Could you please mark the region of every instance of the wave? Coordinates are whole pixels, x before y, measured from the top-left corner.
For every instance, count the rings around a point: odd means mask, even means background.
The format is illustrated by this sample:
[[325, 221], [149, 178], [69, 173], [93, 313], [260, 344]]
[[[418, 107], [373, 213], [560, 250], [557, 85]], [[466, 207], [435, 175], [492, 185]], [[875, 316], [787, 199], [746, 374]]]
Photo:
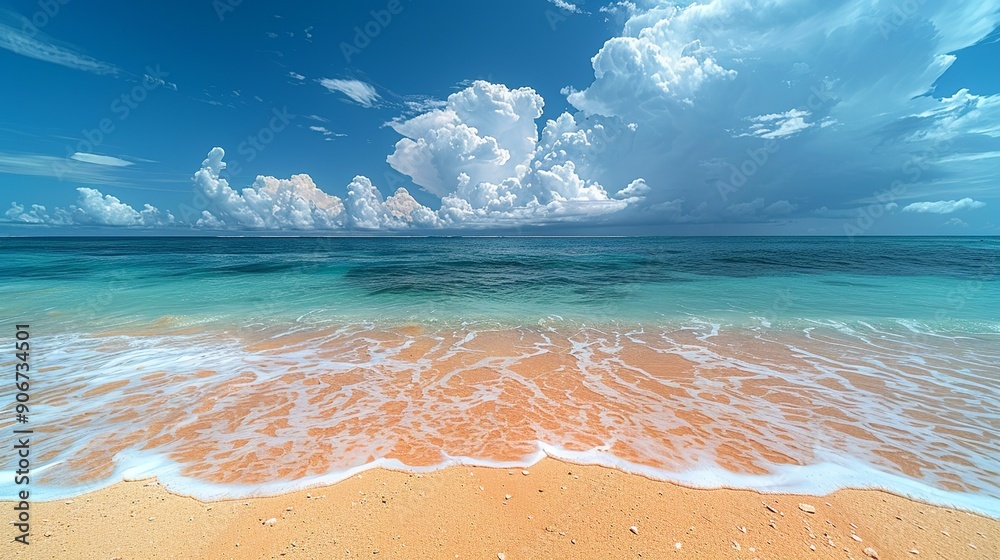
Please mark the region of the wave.
[[[811, 321], [795, 329], [736, 327], [695, 318], [674, 326], [634, 324], [585, 325], [552, 318], [543, 325], [489, 328], [481, 324], [450, 325], [305, 324], [179, 328], [171, 335], [109, 332], [39, 336], [34, 342], [32, 425], [36, 433], [34, 479], [39, 499], [61, 499], [125, 479], [156, 476], [172, 491], [206, 500], [272, 494], [337, 481], [372, 467], [422, 471], [458, 464], [520, 468], [548, 456], [579, 463], [597, 464], [693, 486], [749, 488], [762, 491], [820, 494], [844, 487], [882, 488], [901, 495], [1000, 517], [1000, 471], [994, 441], [1000, 422], [1000, 346], [995, 331], [954, 333], [935, 331], [918, 322]], [[13, 495], [12, 476], [0, 472], [0, 495]]]

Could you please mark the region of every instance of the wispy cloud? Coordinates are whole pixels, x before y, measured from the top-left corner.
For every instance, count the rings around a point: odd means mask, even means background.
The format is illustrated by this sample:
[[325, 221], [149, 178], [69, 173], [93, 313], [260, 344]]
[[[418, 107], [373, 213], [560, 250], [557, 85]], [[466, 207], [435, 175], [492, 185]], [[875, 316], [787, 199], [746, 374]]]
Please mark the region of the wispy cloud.
[[33, 37], [21, 30], [4, 23], [0, 23], [0, 47], [20, 55], [74, 69], [101, 75], [116, 75], [121, 71], [115, 66], [80, 53], [68, 46], [59, 45], [39, 32]]
[[906, 212], [942, 214], [948, 214], [962, 210], [968, 210], [982, 208], [987, 205], [983, 202], [974, 200], [970, 198], [964, 198], [960, 200], [955, 200], [931, 202], [919, 202], [910, 204], [902, 209]]
[[305, 76], [304, 76], [293, 71], [289, 72], [289, 77], [300, 81], [305, 80]]
[[82, 162], [105, 166], [118, 167], [126, 167], [134, 164], [133, 163], [116, 157], [89, 153], [77, 152], [72, 155], [70, 159]]
[[794, 135], [813, 126], [813, 123], [808, 123], [804, 120], [812, 115], [809, 111], [792, 109], [786, 112], [767, 114], [746, 119], [752, 123], [748, 132], [741, 133], [738, 137], [756, 136], [766, 139], [783, 139]]
[[[176, 192], [176, 189], [167, 189], [147, 186], [151, 183], [168, 184], [184, 182], [184, 178], [180, 176], [151, 173], [118, 158], [93, 154], [76, 153], [72, 156], [82, 156], [82, 158], [73, 157], [67, 158], [41, 154], [31, 154], [0, 152], [0, 174], [43, 177], [49, 177], [63, 181], [88, 184], [110, 185], [137, 190]], [[129, 164], [125, 166], [110, 164], [115, 160]], [[96, 156], [97, 160], [87, 161], [88, 156]], [[136, 161], [149, 161], [136, 158]], [[146, 186], [135, 186], [141, 184]]]
[[332, 137], [344, 137], [348, 135], [342, 133], [338, 133], [331, 131], [325, 127], [321, 126], [309, 126], [309, 130], [320, 133], [324, 136], [327, 141], [332, 140]]
[[319, 80], [320, 84], [332, 92], [340, 92], [364, 107], [369, 108], [373, 107], [380, 97], [373, 86], [367, 83], [357, 80], [348, 80], [323, 78]]

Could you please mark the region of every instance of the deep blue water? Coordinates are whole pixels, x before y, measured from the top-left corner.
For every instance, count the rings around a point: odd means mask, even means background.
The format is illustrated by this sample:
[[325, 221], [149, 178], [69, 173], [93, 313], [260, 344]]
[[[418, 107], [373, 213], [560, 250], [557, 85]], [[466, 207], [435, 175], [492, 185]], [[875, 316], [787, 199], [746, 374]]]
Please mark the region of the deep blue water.
[[942, 329], [996, 330], [1000, 316], [1000, 238], [687, 238], [42, 238], [1, 240], [0, 251], [5, 265], [0, 272], [0, 304], [6, 316], [36, 316], [54, 311], [62, 316], [61, 328], [153, 321], [162, 316], [184, 317], [192, 321], [289, 321], [298, 320], [401, 323], [491, 321], [507, 324], [532, 324], [541, 321], [673, 323], [695, 318], [732, 324], [774, 323], [795, 328], [800, 320], [917, 320]]

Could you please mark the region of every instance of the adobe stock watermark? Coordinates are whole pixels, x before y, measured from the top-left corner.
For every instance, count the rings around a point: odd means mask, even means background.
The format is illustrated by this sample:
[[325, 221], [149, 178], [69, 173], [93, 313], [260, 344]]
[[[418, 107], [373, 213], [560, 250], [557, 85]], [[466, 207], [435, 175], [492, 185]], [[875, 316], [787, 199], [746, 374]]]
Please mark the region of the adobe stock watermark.
[[212, 0], [212, 6], [220, 22], [224, 22], [226, 15], [232, 12], [243, 3], [243, 0]]
[[[142, 82], [112, 101], [109, 106], [109, 111], [120, 122], [127, 120], [132, 113], [148, 98], [149, 94], [167, 83], [165, 79], [170, 73], [163, 71], [158, 64], [155, 68], [147, 66], [145, 76]], [[116, 119], [109, 117], [103, 117], [94, 128], [81, 130], [82, 138], [76, 145], [66, 145], [66, 154], [67, 161], [76, 153], [94, 153], [98, 147], [104, 143], [117, 129]], [[53, 164], [53, 170], [57, 179], [62, 180], [66, 174], [72, 170], [69, 164], [64, 161], [59, 161]]]
[[[259, 129], [256, 133], [249, 135], [237, 147], [237, 154], [243, 157], [243, 163], [251, 163], [274, 141], [278, 134], [286, 130], [288, 126], [298, 115], [289, 113], [287, 106], [281, 109], [273, 108], [271, 117], [267, 125]], [[242, 172], [239, 161], [231, 161], [227, 166], [230, 176], [237, 176]]]
[[[716, 180], [716, 188], [723, 201], [728, 202], [730, 195], [736, 193], [746, 185], [749, 181], [755, 175], [771, 161], [772, 156], [780, 150], [781, 145], [778, 139], [772, 138], [766, 140], [759, 148], [745, 150], [747, 157], [738, 166], [730, 164], [730, 173], [728, 181]], [[835, 100], [828, 89], [821, 89], [812, 85], [806, 104], [809, 110], [814, 113]]]
[[351, 42], [343, 41], [339, 46], [346, 63], [351, 64], [354, 57], [360, 54], [393, 22], [395, 17], [402, 13], [405, 8], [402, 0], [390, 0], [383, 9], [370, 11], [371, 19], [362, 25], [353, 27], [354, 35]]
[[852, 239], [868, 232], [880, 218], [895, 207], [896, 201], [900, 199], [915, 185], [920, 181], [923, 175], [930, 167], [929, 162], [941, 156], [953, 143], [949, 140], [939, 140], [930, 147], [913, 155], [903, 163], [901, 170], [907, 181], [897, 179], [891, 183], [888, 189], [875, 191], [872, 195], [876, 202], [857, 209], [857, 214], [855, 218], [843, 224], [843, 230], [845, 235]]
[[[1000, 257], [994, 256], [980, 266], [975, 274], [944, 294], [944, 304], [937, 308], [933, 315], [933, 319], [939, 323], [954, 318], [956, 314], [967, 307], [971, 299], [984, 289], [985, 283], [996, 281], [1000, 272]], [[914, 333], [910, 338], [910, 342], [916, 345], [925, 346], [932, 343], [936, 337], [930, 332], [919, 331]]]
[[69, 4], [71, 0], [38, 0], [37, 4], [38, 9], [22, 26], [22, 31], [26, 33], [29, 37], [35, 37], [39, 32], [43, 28], [49, 24], [51, 20], [58, 16], [63, 6]]
[[[298, 115], [290, 113], [286, 105], [280, 109], [272, 108], [267, 124], [248, 136], [238, 144], [236, 152], [242, 159], [233, 158], [226, 161], [226, 171], [230, 180], [239, 176], [243, 170], [243, 165], [251, 163], [274, 142], [278, 135], [289, 127], [290, 123], [296, 119]], [[203, 216], [203, 212], [216, 209], [215, 203], [194, 187], [191, 205], [181, 204], [179, 210], [183, 220], [191, 224], [195, 223]]]
[[879, 20], [878, 29], [884, 40], [889, 40], [892, 33], [900, 29], [904, 24], [915, 16], [921, 9], [926, 4], [927, 0], [904, 0], [894, 5], [890, 13]]
[[788, 312], [800, 306], [802, 298], [789, 288], [776, 289], [775, 295], [770, 308], [763, 318], [768, 325], [772, 325], [777, 322]]
[[570, 16], [580, 14], [581, 10], [578, 6], [565, 0], [556, 0], [551, 3], [556, 9], [548, 8], [545, 12], [545, 17], [549, 26], [552, 31], [556, 31], [561, 24], [568, 20]]
[[969, 300], [983, 289], [985, 283], [996, 279], [1000, 270], [1000, 257], [994, 256], [982, 266], [974, 277], [964, 282], [959, 286], [949, 291], [945, 297], [946, 307], [939, 308], [935, 313], [934, 318], [939, 321], [949, 318], [953, 313], [963, 310], [968, 304]]

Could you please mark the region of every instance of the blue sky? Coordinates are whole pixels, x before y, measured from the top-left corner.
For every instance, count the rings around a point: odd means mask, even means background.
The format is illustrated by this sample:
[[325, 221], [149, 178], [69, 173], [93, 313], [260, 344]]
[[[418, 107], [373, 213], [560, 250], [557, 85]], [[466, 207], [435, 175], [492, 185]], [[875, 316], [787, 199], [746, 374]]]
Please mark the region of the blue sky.
[[849, 0], [832, 4], [813, 0], [703, 2], [524, 0], [507, 3], [373, 1], [288, 4], [246, 0], [182, 0], [170, 3], [0, 0], [0, 68], [5, 76], [0, 114], [0, 233], [13, 235], [274, 233], [793, 234], [851, 235], [904, 234], [1000, 235], [1000, 33], [1000, 0], [976, 2]]

